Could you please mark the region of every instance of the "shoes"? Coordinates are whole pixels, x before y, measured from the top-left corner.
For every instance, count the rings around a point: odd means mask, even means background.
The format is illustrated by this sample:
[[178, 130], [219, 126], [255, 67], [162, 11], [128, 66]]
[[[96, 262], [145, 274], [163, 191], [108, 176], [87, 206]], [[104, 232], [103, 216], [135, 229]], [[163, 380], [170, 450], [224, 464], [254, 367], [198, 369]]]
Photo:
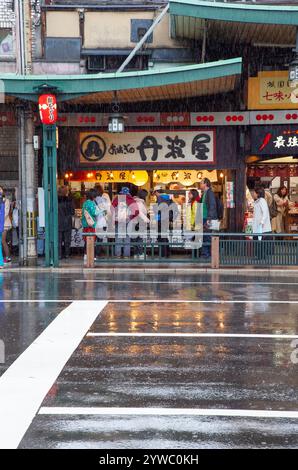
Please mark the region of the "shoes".
[[11, 259], [9, 256], [8, 258], [4, 258], [4, 264], [6, 264], [11, 263]]
[[145, 255], [144, 254], [140, 254], [138, 258], [141, 260], [144, 260], [145, 259]]
[[0, 265], [0, 269], [4, 269], [4, 265]]

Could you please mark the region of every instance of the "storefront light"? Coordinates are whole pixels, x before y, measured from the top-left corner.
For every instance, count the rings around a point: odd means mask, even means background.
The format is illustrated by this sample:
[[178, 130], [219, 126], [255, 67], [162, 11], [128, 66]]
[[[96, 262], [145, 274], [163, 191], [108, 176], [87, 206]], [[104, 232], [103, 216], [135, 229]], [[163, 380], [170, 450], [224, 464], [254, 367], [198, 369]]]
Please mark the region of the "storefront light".
[[112, 104], [112, 112], [110, 116], [109, 115], [108, 126], [108, 132], [113, 133], [123, 133], [124, 131], [124, 118], [120, 113], [120, 107], [117, 95], [117, 92], [114, 92], [114, 98], [111, 104]]
[[109, 115], [108, 131], [111, 133], [123, 133], [124, 131], [124, 118], [120, 114], [114, 113], [110, 116]]
[[224, 173], [222, 171], [220, 174], [220, 178], [223, 178], [224, 177]]

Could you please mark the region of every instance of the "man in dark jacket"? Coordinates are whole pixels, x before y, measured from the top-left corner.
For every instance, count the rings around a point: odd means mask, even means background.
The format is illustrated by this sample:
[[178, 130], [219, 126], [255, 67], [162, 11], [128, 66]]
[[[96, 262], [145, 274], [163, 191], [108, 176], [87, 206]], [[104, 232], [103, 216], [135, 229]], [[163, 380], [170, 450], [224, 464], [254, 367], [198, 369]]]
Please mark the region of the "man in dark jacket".
[[[204, 232], [210, 231], [211, 221], [218, 220], [217, 208], [216, 199], [214, 194], [211, 188], [211, 181], [207, 178], [203, 178], [200, 184], [200, 188], [202, 191], [202, 196], [201, 201], [203, 205], [203, 220]], [[203, 236], [202, 258], [203, 257], [209, 258], [211, 255], [211, 236]]]
[[62, 259], [63, 255], [63, 244], [64, 246], [64, 257], [68, 258], [70, 254], [71, 237], [72, 227], [72, 218], [75, 212], [72, 199], [68, 195], [68, 191], [67, 187], [61, 187], [58, 191], [58, 220], [59, 242], [59, 258]]

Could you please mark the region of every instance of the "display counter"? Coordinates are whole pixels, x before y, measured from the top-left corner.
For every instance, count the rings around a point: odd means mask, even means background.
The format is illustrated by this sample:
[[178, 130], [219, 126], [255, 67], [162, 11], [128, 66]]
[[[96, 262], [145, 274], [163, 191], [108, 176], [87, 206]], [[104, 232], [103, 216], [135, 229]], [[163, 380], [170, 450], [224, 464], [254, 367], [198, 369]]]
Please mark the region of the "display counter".
[[292, 206], [288, 212], [287, 219], [287, 229], [288, 233], [297, 233], [298, 235], [298, 206], [294, 206], [293, 208]]

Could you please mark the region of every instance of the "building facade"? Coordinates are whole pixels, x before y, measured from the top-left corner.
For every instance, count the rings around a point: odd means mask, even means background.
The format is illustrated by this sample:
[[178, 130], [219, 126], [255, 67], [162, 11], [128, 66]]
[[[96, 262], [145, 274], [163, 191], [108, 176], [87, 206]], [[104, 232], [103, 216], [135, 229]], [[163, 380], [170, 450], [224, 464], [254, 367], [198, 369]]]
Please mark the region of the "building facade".
[[[104, 183], [112, 195], [123, 181], [133, 184], [133, 177], [142, 171], [148, 175], [144, 187], [150, 189], [160, 180], [180, 190], [197, 186], [203, 172], [213, 180], [214, 188], [223, 199], [226, 209], [224, 229], [233, 231], [242, 229], [244, 220], [247, 171], [250, 179], [256, 179], [262, 159], [295, 156], [296, 146], [285, 143], [277, 152], [268, 145], [260, 150], [266, 136], [270, 134], [272, 148], [278, 134], [292, 131], [295, 138], [296, 104], [291, 101], [287, 76], [296, 41], [296, 27], [298, 19], [298, 2], [213, 2], [184, 0], [160, 1], [64, 1], [60, 0], [23, 2], [28, 7], [23, 38], [27, 58], [24, 74], [31, 75], [33, 80], [14, 81], [7, 78], [6, 72], [20, 71], [18, 16], [12, 9], [12, 2], [1, 2], [7, 15], [2, 22], [3, 49], [8, 53], [0, 57], [0, 71], [11, 99], [1, 105], [6, 120], [3, 140], [7, 139], [10, 145], [0, 144], [0, 161], [1, 181], [12, 181], [14, 185], [23, 176], [19, 174], [20, 149], [16, 123], [18, 104], [25, 103], [27, 116], [34, 124], [34, 133], [42, 139], [42, 131], [37, 112], [37, 87], [45, 83], [57, 91], [59, 109], [58, 126], [59, 142], [57, 152], [58, 184], [70, 184], [77, 192], [98, 182]], [[107, 125], [116, 103], [124, 117], [125, 133], [117, 135], [109, 134]], [[42, 185], [42, 148], [34, 154], [35, 190]], [[133, 56], [122, 73], [120, 67], [133, 50]], [[136, 48], [149, 29], [153, 29], [140, 46]]]

